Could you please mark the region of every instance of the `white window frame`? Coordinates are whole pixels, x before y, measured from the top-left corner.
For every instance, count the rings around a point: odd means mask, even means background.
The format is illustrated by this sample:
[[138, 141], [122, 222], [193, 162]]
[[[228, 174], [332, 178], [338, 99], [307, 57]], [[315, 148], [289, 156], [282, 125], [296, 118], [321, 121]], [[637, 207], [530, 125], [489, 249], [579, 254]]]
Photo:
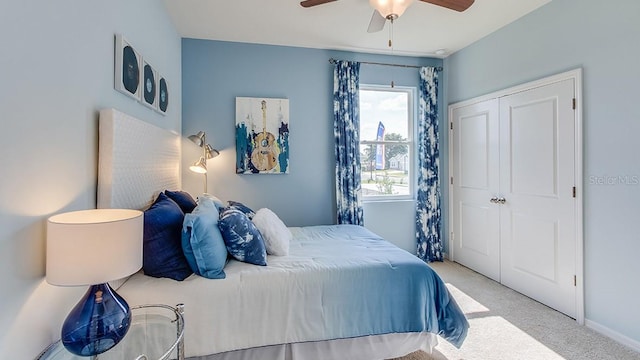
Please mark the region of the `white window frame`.
[[[416, 87], [402, 86], [396, 86], [392, 88], [388, 86], [378, 85], [373, 85], [361, 84], [358, 90], [373, 91], [398, 92], [408, 93], [408, 99], [407, 108], [408, 136], [407, 141], [397, 142], [399, 141], [360, 141], [358, 145], [385, 144], [408, 144], [409, 166], [409, 194], [399, 195], [362, 195], [362, 202], [405, 201], [415, 199], [416, 180], [416, 171], [417, 167], [415, 155], [416, 151], [416, 147], [415, 138], [417, 129], [416, 129], [414, 120], [417, 114], [415, 106], [415, 99], [417, 92]], [[361, 167], [361, 177], [363, 172]]]

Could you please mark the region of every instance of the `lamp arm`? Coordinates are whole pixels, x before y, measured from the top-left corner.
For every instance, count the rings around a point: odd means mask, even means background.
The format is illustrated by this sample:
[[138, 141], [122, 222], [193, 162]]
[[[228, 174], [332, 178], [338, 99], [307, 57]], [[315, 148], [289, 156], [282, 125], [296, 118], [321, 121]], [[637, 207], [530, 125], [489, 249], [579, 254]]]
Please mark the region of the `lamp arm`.
[[207, 180], [207, 173], [204, 173], [204, 191], [205, 189], [204, 193], [208, 193], [207, 186], [208, 181]]
[[207, 170], [204, 174], [204, 192], [208, 194], [208, 179], [207, 175], [208, 171], [207, 157], [206, 150], [206, 143], [207, 145], [206, 138], [206, 132], [203, 132], [203, 136], [202, 141], [203, 141], [202, 145], [204, 162], [205, 162], [205, 166], [207, 166]]

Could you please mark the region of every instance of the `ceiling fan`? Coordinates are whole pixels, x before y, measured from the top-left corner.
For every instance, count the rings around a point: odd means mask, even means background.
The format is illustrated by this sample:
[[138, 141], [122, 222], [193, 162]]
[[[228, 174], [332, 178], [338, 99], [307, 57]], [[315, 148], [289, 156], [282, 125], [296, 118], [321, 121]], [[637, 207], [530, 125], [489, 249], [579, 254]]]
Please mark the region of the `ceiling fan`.
[[[367, 31], [371, 33], [381, 31], [384, 27], [387, 20], [393, 21], [403, 14], [406, 9], [414, 0], [369, 0], [371, 6], [375, 9], [369, 24]], [[419, 0], [421, 1], [443, 7], [460, 12], [465, 11], [473, 4], [475, 0]], [[338, 0], [306, 0], [299, 2], [301, 6], [306, 8], [336, 1]]]

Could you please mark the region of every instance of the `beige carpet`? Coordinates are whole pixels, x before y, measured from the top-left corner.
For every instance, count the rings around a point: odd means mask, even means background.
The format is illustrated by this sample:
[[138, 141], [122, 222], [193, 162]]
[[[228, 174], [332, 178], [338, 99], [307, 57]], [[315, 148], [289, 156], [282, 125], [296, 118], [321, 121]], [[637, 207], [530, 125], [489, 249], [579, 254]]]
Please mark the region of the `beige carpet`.
[[469, 319], [470, 327], [468, 336], [460, 350], [441, 339], [431, 355], [421, 352], [416, 352], [396, 360], [561, 360], [640, 360], [640, 354], [612, 340], [578, 324], [572, 319], [468, 269], [452, 262], [431, 264], [446, 283], [454, 297]]

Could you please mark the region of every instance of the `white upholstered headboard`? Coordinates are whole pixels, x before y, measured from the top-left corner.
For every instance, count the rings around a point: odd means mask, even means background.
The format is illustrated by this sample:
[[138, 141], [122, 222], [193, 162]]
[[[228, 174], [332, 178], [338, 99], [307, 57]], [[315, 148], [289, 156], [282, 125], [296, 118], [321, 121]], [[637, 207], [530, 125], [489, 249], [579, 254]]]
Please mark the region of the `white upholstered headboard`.
[[97, 208], [123, 208], [144, 210], [152, 203], [158, 193], [166, 189], [176, 190], [181, 188], [180, 167], [180, 135], [176, 133], [156, 126], [123, 113], [114, 109], [105, 109], [100, 111], [99, 128], [99, 151]]

